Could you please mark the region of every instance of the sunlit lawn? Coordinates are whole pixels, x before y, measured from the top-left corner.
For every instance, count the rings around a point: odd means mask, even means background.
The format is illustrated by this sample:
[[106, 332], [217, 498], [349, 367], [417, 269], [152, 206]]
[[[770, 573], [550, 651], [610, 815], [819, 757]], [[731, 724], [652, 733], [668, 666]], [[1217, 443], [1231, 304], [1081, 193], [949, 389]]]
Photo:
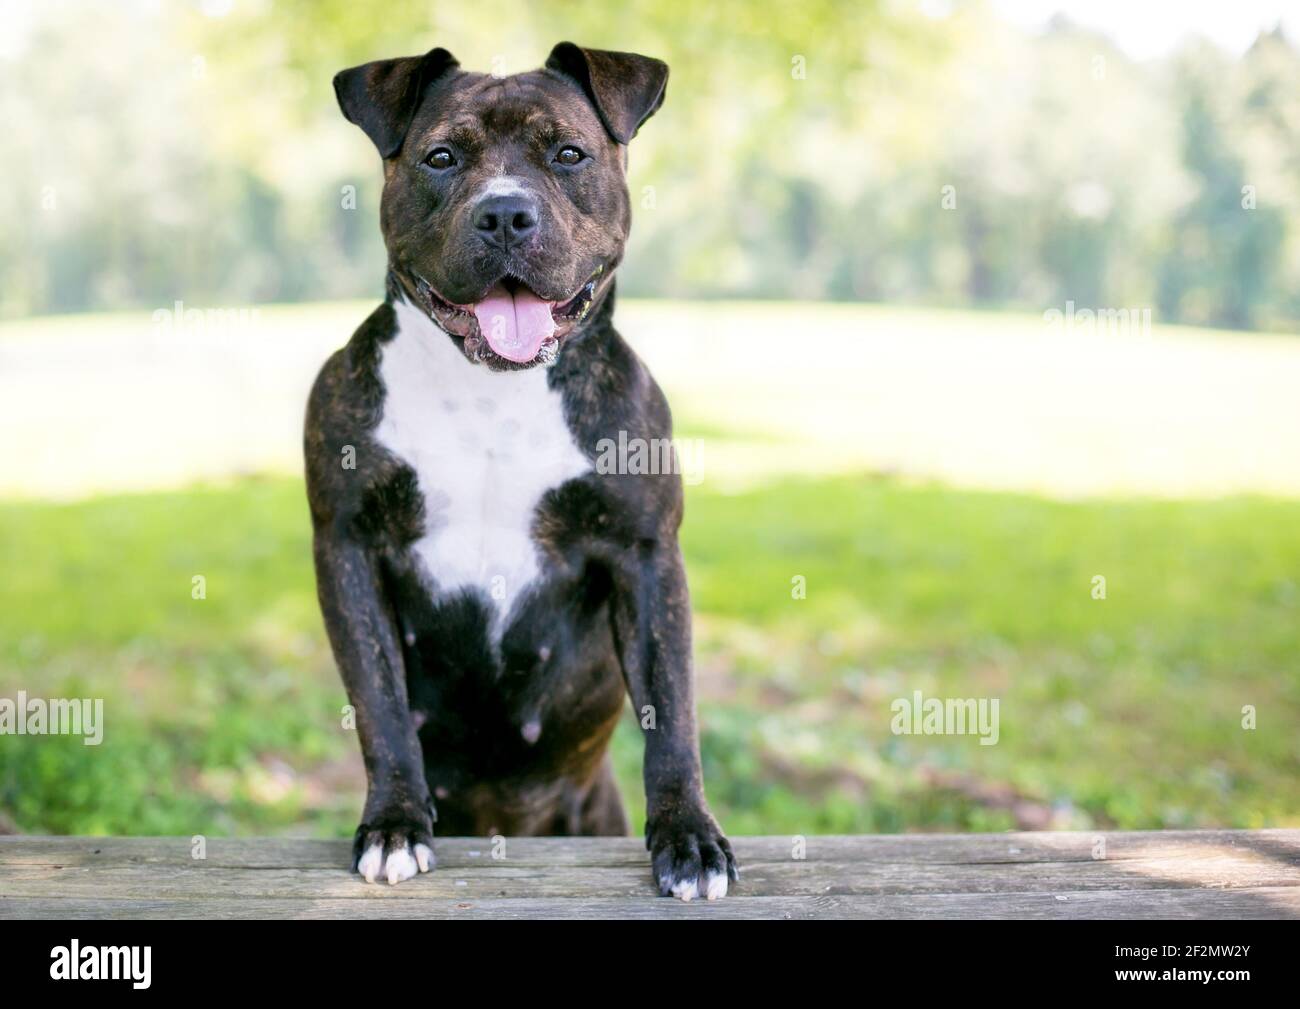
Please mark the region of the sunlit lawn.
[[[1215, 502], [1064, 503], [844, 476], [768, 484], [735, 494], [691, 487], [684, 535], [696, 610], [698, 675], [708, 791], [721, 818], [734, 834], [998, 829], [1016, 826], [1176, 827], [1300, 825], [1300, 503], [1244, 498]], [[363, 785], [354, 736], [339, 725], [344, 696], [327, 651], [315, 603], [302, 486], [278, 477], [185, 492], [107, 497], [74, 504], [0, 503], [0, 694], [105, 697], [106, 731], [99, 748], [72, 738], [0, 736], [0, 809], [19, 830], [92, 833], [348, 833], [356, 822]], [[897, 736], [890, 733], [890, 702], [919, 690], [926, 696], [999, 698], [998, 745], [981, 746], [975, 736]], [[626, 725], [615, 750], [630, 807], [640, 817], [638, 739]], [[206, 600], [190, 598], [195, 574], [206, 577]], [[1092, 598], [1095, 575], [1106, 577], [1106, 599]], [[1241, 728], [1246, 705], [1254, 706], [1257, 728]], [[796, 576], [806, 583], [806, 599], [791, 598]]]
[[[1061, 333], [1045, 326], [1042, 314], [935, 310], [889, 305], [831, 303], [627, 301], [618, 303], [619, 328], [650, 366], [672, 402], [680, 436], [708, 439], [701, 467], [710, 487], [743, 485], [782, 474], [824, 475], [879, 471], [932, 479], [957, 487], [1028, 491], [1055, 497], [1138, 495], [1200, 498], [1259, 492], [1300, 499], [1300, 340], [1293, 336], [1157, 326], [1148, 334]], [[0, 322], [0, 430], [7, 433], [0, 497], [69, 498], [105, 492], [183, 487], [231, 473], [300, 473], [303, 402], [320, 364], [374, 308], [372, 301], [256, 306], [256, 324], [160, 330], [147, 310]]]

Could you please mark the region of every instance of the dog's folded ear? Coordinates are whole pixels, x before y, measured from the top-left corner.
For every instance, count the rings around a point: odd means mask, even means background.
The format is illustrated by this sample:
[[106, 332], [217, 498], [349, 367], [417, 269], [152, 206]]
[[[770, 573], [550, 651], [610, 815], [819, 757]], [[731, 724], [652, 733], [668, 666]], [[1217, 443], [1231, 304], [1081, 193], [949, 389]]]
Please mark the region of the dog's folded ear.
[[389, 158], [399, 151], [425, 91], [430, 84], [459, 66], [458, 61], [446, 49], [434, 48], [424, 55], [376, 61], [342, 71], [335, 75], [333, 82], [338, 101], [345, 118], [360, 127], [376, 145], [382, 157]]
[[618, 143], [626, 145], [636, 134], [638, 129], [663, 103], [668, 75], [668, 66], [658, 59], [629, 53], [582, 48], [571, 42], [561, 42], [554, 47], [545, 64], [546, 68], [570, 78], [582, 88], [593, 105], [607, 131]]

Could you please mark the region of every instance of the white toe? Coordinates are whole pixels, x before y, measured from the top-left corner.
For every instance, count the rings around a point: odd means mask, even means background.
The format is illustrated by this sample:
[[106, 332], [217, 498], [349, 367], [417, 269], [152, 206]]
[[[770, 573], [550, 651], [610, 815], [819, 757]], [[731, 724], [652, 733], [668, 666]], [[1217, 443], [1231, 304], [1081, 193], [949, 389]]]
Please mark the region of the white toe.
[[698, 887], [696, 879], [692, 878], [688, 880], [681, 880], [675, 883], [672, 888], [672, 895], [686, 902], [688, 902], [698, 896]]
[[434, 862], [434, 856], [430, 847], [423, 844], [417, 844], [414, 850], [415, 858], [420, 872], [427, 873], [430, 869]]
[[386, 872], [388, 883], [392, 885], [413, 877], [417, 872], [417, 863], [410, 850], [406, 846], [390, 853], [386, 862]]
[[705, 893], [706, 899], [711, 901], [726, 896], [728, 887], [728, 879], [726, 873], [708, 873], [705, 882]]
[[383, 860], [382, 847], [378, 845], [373, 845], [363, 853], [359, 860], [357, 870], [369, 884], [374, 882], [382, 866]]

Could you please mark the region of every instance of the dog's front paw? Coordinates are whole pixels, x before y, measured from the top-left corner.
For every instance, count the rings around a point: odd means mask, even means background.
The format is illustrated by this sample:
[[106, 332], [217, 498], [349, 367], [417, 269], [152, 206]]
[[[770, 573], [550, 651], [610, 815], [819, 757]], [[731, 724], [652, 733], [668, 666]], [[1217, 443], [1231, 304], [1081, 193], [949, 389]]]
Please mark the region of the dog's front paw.
[[428, 817], [422, 823], [419, 814], [395, 813], [363, 822], [356, 831], [353, 848], [353, 871], [358, 872], [369, 884], [384, 878], [392, 885], [413, 877], [419, 872], [428, 872], [435, 864], [432, 833], [432, 818]]
[[652, 856], [652, 871], [662, 896], [672, 896], [688, 902], [698, 896], [711, 900], [727, 895], [728, 880], [739, 880], [739, 868], [727, 839], [707, 809], [702, 807], [683, 810], [678, 809], [653, 816], [647, 822], [647, 844]]

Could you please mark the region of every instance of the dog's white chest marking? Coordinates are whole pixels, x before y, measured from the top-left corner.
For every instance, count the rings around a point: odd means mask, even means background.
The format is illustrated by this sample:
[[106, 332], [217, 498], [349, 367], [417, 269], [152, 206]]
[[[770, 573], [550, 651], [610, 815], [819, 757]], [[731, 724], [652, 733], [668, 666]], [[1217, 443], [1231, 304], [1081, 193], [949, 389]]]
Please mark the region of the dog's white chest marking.
[[439, 594], [478, 588], [495, 609], [498, 629], [519, 595], [539, 575], [539, 554], [530, 533], [538, 502], [547, 491], [592, 469], [591, 461], [578, 449], [565, 422], [560, 394], [549, 389], [545, 367], [502, 373], [469, 362], [446, 334], [407, 302], [396, 302], [397, 333], [382, 349], [380, 371], [385, 390], [383, 413], [374, 435], [381, 445], [414, 469], [425, 504], [425, 532], [413, 547]]

